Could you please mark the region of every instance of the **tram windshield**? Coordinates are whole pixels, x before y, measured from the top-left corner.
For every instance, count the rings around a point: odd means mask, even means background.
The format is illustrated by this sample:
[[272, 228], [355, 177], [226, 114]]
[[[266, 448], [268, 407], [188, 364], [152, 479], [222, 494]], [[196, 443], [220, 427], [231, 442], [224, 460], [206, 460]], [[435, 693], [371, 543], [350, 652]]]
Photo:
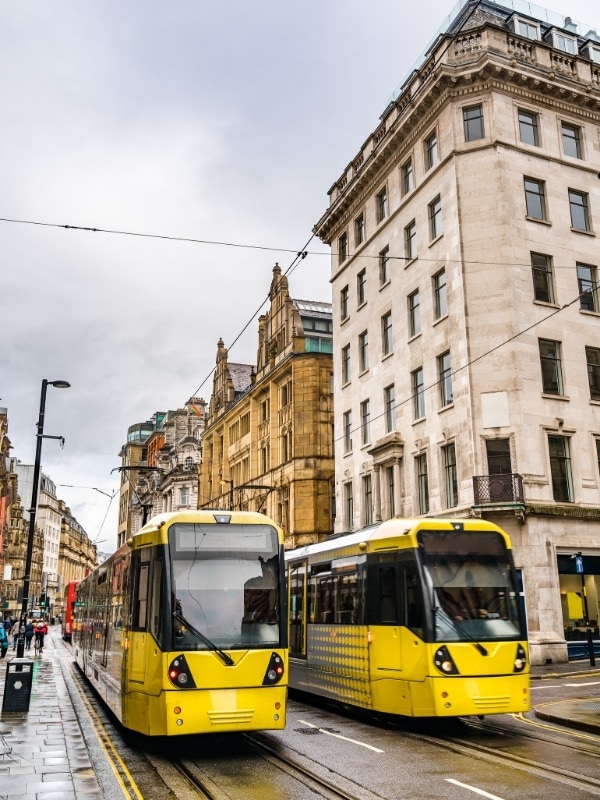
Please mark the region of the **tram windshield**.
[[172, 566], [173, 595], [174, 645], [176, 649], [194, 650], [260, 647], [278, 645], [280, 640], [279, 544], [276, 530], [268, 525], [178, 523], [170, 529], [169, 538]]
[[520, 611], [511, 554], [500, 535], [494, 532], [474, 532], [470, 531], [434, 532], [425, 531], [418, 533], [426, 579], [430, 586], [435, 640], [490, 640], [514, 639], [523, 636]]

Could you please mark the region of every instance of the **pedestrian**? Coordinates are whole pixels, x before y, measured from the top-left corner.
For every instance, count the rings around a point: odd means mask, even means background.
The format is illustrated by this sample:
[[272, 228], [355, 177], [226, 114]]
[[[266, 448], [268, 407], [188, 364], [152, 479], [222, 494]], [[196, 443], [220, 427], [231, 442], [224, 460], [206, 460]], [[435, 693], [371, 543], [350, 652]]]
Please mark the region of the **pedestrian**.
[[20, 628], [20, 620], [15, 620], [15, 621], [10, 631], [10, 634], [13, 638], [13, 650], [16, 649], [19, 636]]
[[4, 659], [8, 650], [9, 640], [8, 641], [8, 635], [6, 630], [3, 625], [0, 629], [0, 658]]
[[44, 620], [40, 619], [35, 627], [35, 634], [36, 644], [38, 647], [40, 654], [43, 650], [44, 642], [44, 637], [48, 632], [48, 628], [46, 623]]
[[25, 629], [25, 649], [29, 650], [31, 647], [31, 642], [33, 638], [34, 634], [34, 627], [33, 623], [31, 619], [29, 619], [26, 624]]
[[3, 622], [3, 626], [4, 628], [7, 632], [11, 629], [12, 625], [12, 620], [9, 615], [9, 617], [4, 618]]

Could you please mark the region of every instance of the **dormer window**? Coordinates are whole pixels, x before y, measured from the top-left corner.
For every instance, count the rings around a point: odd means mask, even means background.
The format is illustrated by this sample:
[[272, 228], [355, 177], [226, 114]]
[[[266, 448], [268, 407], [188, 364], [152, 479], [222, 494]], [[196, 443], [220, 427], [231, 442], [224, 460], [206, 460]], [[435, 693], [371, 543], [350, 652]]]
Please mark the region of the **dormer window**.
[[578, 52], [577, 41], [576, 37], [571, 36], [552, 28], [548, 33], [547, 38], [554, 48], [571, 55], [577, 55]]
[[539, 23], [514, 16], [510, 21], [512, 25], [514, 32], [520, 36], [533, 40], [540, 40], [540, 28]]
[[583, 55], [595, 63], [600, 64], [600, 45], [596, 45], [588, 42], [583, 46], [581, 51]]

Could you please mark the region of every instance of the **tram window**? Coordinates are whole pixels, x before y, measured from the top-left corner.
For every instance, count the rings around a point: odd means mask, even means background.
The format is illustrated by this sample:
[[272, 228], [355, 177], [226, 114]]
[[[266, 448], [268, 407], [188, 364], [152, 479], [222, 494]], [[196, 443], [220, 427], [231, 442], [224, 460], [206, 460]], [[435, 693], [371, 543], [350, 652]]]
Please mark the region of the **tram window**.
[[153, 563], [152, 576], [152, 588], [150, 600], [150, 608], [149, 629], [159, 643], [162, 643], [162, 580], [163, 575], [162, 560], [156, 558]]
[[305, 647], [305, 611], [304, 602], [305, 586], [306, 564], [296, 564], [291, 566], [290, 565], [288, 578], [290, 589], [289, 621], [290, 625], [290, 653], [296, 656], [303, 656], [306, 654]]
[[398, 619], [398, 613], [396, 583], [396, 570], [395, 566], [381, 566], [379, 570], [380, 602], [380, 621], [383, 623], [397, 623]]
[[424, 620], [422, 597], [418, 576], [414, 565], [405, 565], [403, 569], [403, 579], [402, 584], [404, 591], [404, 623], [412, 630], [422, 635], [423, 631], [423, 618]]
[[331, 572], [327, 574], [320, 573], [313, 568], [311, 572], [311, 581], [309, 585], [309, 606], [311, 610], [310, 621], [325, 624], [355, 624], [362, 621], [361, 584], [356, 563], [350, 571], [345, 566], [337, 566], [341, 573], [337, 574], [335, 563]]
[[136, 578], [134, 586], [134, 592], [132, 614], [132, 628], [135, 630], [145, 630], [147, 623], [149, 582], [150, 576], [150, 553], [149, 549], [144, 549], [133, 555], [138, 557], [134, 559]]

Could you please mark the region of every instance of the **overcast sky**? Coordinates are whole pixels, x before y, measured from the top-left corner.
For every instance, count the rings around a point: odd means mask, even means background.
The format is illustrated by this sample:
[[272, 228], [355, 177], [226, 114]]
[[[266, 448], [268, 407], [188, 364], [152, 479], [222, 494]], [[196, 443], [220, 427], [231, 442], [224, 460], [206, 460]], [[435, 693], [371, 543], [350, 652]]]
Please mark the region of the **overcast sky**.
[[[0, 222], [0, 406], [7, 407], [13, 456], [33, 464], [42, 378], [69, 380], [70, 390], [48, 389], [44, 434], [65, 436], [64, 450], [56, 440], [44, 440], [42, 463], [66, 503], [102, 551], [116, 546], [117, 491], [119, 452], [130, 425], [150, 418], [155, 411], [179, 408], [195, 393], [209, 401], [218, 338], [230, 345], [265, 301], [275, 261], [286, 271], [327, 206], [327, 192], [370, 134], [392, 95], [455, 5], [451, 0], [414, 3], [403, 0], [224, 0], [32, 2], [0, 0], [0, 163], [1, 185], [0, 218], [38, 223]], [[308, 247], [310, 253], [289, 276], [292, 297], [330, 301], [328, 249], [315, 238]], [[548, 0], [543, 6], [600, 27], [598, 0]], [[229, 353], [233, 362], [254, 363], [256, 354], [257, 320]], [[152, 235], [148, 237], [64, 229], [66, 225]], [[224, 244], [183, 242], [161, 237], [180, 237]]]

